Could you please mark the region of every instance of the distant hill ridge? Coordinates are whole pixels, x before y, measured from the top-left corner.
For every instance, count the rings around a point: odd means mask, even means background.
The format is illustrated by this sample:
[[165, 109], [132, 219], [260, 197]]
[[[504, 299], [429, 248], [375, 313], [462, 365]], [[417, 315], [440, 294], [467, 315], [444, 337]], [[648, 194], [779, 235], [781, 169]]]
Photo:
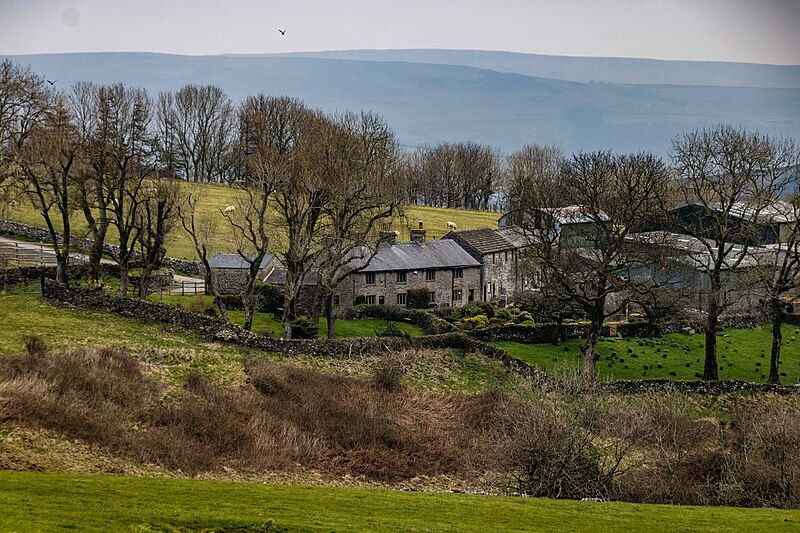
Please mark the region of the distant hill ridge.
[[775, 88], [800, 88], [800, 65], [776, 65], [738, 62], [668, 60], [637, 58], [574, 56], [561, 56], [497, 51], [442, 49], [397, 49], [371, 50], [357, 49], [351, 50], [301, 52], [268, 55], [291, 57], [312, 57], [330, 59], [344, 59], [445, 64], [474, 67], [510, 73], [580, 82], [600, 81], [613, 83], [642, 84], [702, 85], [715, 86]]
[[[297, 96], [310, 106], [328, 111], [372, 110], [384, 115], [406, 148], [441, 141], [469, 140], [491, 145], [508, 153], [528, 143], [557, 145], [567, 151], [605, 149], [624, 151], [650, 150], [663, 155], [676, 135], [698, 127], [725, 123], [800, 140], [800, 87], [776, 88], [654, 84], [591, 83], [497, 71], [504, 65], [492, 62], [493, 69], [461, 65], [380, 59], [379, 51], [365, 51], [372, 59], [302, 57], [293, 55], [229, 56], [188, 56], [146, 53], [88, 53], [9, 56], [14, 61], [28, 65], [64, 88], [79, 80], [103, 83], [121, 82], [146, 88], [154, 94], [192, 83], [220, 85], [235, 101], [256, 93]], [[443, 61], [448, 59], [436, 54], [432, 50], [430, 60]]]

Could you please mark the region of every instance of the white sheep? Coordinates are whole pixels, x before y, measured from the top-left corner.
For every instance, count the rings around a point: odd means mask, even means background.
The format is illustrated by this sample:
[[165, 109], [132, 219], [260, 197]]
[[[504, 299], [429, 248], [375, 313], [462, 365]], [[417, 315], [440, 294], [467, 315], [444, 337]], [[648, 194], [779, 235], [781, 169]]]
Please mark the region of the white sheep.
[[451, 230], [456, 230], [457, 228], [457, 224], [451, 221], [447, 221], [447, 227]]
[[225, 214], [229, 214], [235, 212], [236, 210], [236, 206], [234, 205], [229, 205], [231, 206], [226, 207], [224, 211]]

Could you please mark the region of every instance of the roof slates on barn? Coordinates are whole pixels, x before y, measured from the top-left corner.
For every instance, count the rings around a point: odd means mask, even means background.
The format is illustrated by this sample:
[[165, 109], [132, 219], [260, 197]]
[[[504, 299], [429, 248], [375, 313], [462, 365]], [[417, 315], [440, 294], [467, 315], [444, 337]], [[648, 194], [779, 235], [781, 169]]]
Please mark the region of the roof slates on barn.
[[[249, 268], [249, 265], [242, 256], [237, 253], [216, 253], [209, 261], [210, 268], [225, 269], [245, 269]], [[266, 254], [260, 265], [259, 269], [265, 268], [270, 261], [274, 258], [274, 254]]]

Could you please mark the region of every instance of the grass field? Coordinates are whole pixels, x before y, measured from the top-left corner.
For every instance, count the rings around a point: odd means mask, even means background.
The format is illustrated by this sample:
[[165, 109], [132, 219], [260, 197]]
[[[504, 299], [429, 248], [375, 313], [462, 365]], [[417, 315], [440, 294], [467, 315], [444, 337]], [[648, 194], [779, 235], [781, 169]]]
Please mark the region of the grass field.
[[[401, 231], [401, 239], [408, 240], [408, 226], [416, 227], [418, 219], [424, 221], [429, 238], [440, 238], [449, 231], [446, 222], [451, 221], [457, 224], [459, 228], [466, 229], [484, 226], [496, 227], [500, 213], [411, 206], [405, 209], [405, 220], [397, 219], [394, 224], [395, 229]], [[200, 212], [218, 214], [220, 223], [224, 222], [218, 212], [226, 207], [236, 203], [236, 193], [234, 189], [218, 185], [206, 185], [203, 200], [199, 208]], [[196, 256], [190, 239], [179, 226], [168, 238], [166, 247], [169, 256], [192, 260]], [[39, 212], [27, 203], [23, 202], [7, 214], [9, 220], [44, 227], [44, 222]], [[73, 216], [72, 232], [82, 237], [87, 231], [87, 226], [82, 214], [76, 210]], [[234, 251], [228, 234], [220, 231], [218, 247], [217, 251]], [[114, 245], [117, 235], [112, 225], [110, 229], [106, 241]], [[280, 247], [280, 240], [276, 237], [273, 247]]]
[[450, 494], [412, 493], [374, 489], [268, 485], [191, 480], [137, 478], [133, 477], [30, 473], [3, 471], [0, 476], [0, 529], [6, 531], [97, 530], [174, 531], [568, 531], [772, 531], [796, 531], [800, 526], [800, 512], [765, 509], [747, 509], [606, 503]]
[[[386, 322], [382, 320], [368, 319], [338, 319], [336, 323], [337, 336], [341, 338], [350, 338], [370, 336], [374, 336], [377, 330], [383, 330], [386, 326]], [[279, 317], [275, 317], [272, 313], [258, 313], [254, 314], [253, 327], [253, 332], [282, 338], [284, 331], [283, 325]], [[208, 296], [196, 296], [160, 295], [154, 294], [148, 297], [153, 300], [182, 307], [190, 308], [197, 304], [196, 300], [201, 297], [206, 305], [211, 305], [212, 297]], [[422, 334], [421, 329], [414, 325], [401, 322], [393, 322], [397, 327], [413, 336]], [[244, 311], [228, 310], [229, 317], [232, 322], [240, 325], [244, 324]], [[327, 323], [323, 318], [320, 322], [319, 337], [327, 337]]]
[[[649, 339], [604, 339], [599, 343], [600, 359], [597, 365], [599, 376], [610, 379], [677, 379], [686, 380], [697, 379], [702, 373], [705, 354], [704, 335], [668, 334], [661, 338]], [[721, 379], [738, 379], [762, 382], [768, 377], [771, 340], [770, 325], [755, 329], [727, 329], [718, 336], [718, 359]], [[518, 358], [546, 371], [564, 368], [577, 368], [580, 363], [582, 340], [570, 340], [559, 346], [551, 344], [538, 344], [532, 345], [513, 342], [497, 342], [496, 344]], [[782, 349], [781, 378], [784, 384], [800, 383], [800, 329], [793, 326], [784, 326], [784, 344]]]
[[[156, 366], [168, 382], [180, 383], [190, 369], [200, 370], [219, 385], [241, 382], [245, 377], [242, 363], [243, 357], [264, 357], [295, 365], [315, 367], [325, 371], [369, 379], [377, 356], [345, 359], [297, 355], [289, 357], [205, 341], [196, 335], [178, 327], [101, 312], [54, 307], [41, 301], [35, 294], [0, 295], [0, 355], [24, 353], [23, 336], [28, 332], [43, 336], [49, 347], [56, 349], [79, 347], [118, 347], [136, 351], [139, 359]], [[492, 389], [521, 393], [524, 389], [523, 379], [508, 370], [501, 362], [478, 355], [444, 352], [412, 352], [404, 356], [408, 372], [404, 381], [409, 385], [432, 390], [476, 392]], [[354, 320], [339, 322], [339, 330], [347, 335], [374, 334], [374, 329], [384, 327], [384, 321]], [[263, 329], [276, 328], [272, 333], [279, 333], [280, 324], [270, 319]], [[416, 327], [401, 323], [397, 325], [413, 333], [420, 332]]]

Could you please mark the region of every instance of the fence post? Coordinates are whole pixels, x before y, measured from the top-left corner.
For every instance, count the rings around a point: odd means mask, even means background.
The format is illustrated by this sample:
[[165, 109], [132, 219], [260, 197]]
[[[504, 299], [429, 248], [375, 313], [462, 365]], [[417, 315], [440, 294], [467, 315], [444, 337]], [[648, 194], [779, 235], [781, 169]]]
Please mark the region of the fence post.
[[181, 281], [181, 295], [184, 296], [185, 294], [185, 281]]

